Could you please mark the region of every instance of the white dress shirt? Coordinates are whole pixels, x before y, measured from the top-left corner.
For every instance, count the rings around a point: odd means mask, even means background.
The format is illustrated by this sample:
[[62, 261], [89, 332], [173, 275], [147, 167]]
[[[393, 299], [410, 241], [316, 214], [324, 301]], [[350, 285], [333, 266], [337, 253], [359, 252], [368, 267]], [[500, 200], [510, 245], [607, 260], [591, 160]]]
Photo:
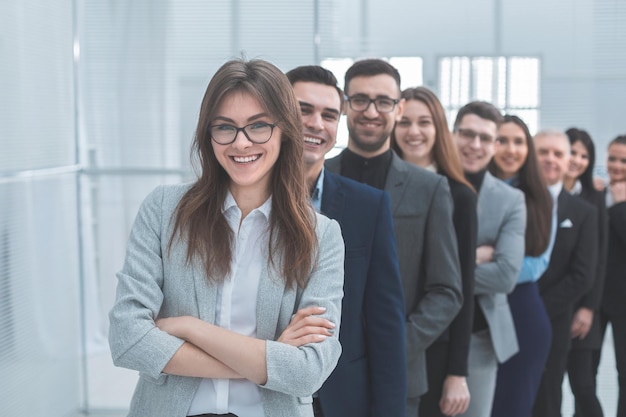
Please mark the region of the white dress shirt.
[[[262, 270], [267, 262], [268, 229], [271, 210], [271, 196], [264, 204], [251, 212], [241, 221], [241, 211], [229, 192], [223, 206], [223, 212], [234, 236], [232, 252], [231, 271], [229, 276], [218, 286], [215, 324], [223, 328], [251, 337], [256, 337], [256, 311], [258, 287]], [[208, 413], [224, 414], [230, 412], [239, 416], [264, 417], [263, 405], [258, 386], [247, 379], [203, 379], [196, 392], [187, 415], [194, 415]]]

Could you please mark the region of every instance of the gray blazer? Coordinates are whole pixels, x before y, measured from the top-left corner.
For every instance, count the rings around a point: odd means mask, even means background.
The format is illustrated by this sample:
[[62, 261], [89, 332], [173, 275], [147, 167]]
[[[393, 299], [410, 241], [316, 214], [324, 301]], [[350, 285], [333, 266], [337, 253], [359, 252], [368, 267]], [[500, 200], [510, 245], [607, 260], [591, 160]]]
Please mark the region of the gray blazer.
[[[406, 334], [408, 397], [413, 398], [421, 395], [428, 390], [425, 351], [445, 330], [454, 318], [462, 305], [462, 287], [456, 239], [452, 221], [453, 205], [447, 180], [441, 176], [404, 161], [394, 153], [384, 189], [389, 194], [396, 238], [400, 271], [403, 284], [407, 316], [406, 323]], [[328, 170], [340, 173], [340, 155], [325, 162]]]
[[[122, 270], [117, 274], [118, 281], [116, 302], [110, 313], [110, 331], [109, 340], [114, 363], [118, 366], [139, 370], [140, 376], [131, 404], [129, 416], [155, 416], [174, 417], [185, 416], [201, 379], [163, 374], [162, 370], [182, 344], [182, 340], [161, 331], [154, 325], [155, 318], [190, 315], [215, 323], [216, 285], [209, 283], [201, 265], [186, 263], [186, 247], [184, 242], [177, 241], [168, 257], [167, 247], [172, 231], [171, 215], [189, 185], [159, 186], [143, 202], [131, 231], [125, 263]], [[344, 246], [338, 222], [317, 214], [317, 233], [320, 244], [318, 263], [305, 290], [285, 288], [279, 272], [268, 266], [262, 272], [257, 301], [257, 338], [266, 340], [267, 384], [259, 387], [263, 400], [265, 415], [275, 417], [313, 416], [311, 395], [318, 390], [334, 368], [341, 353], [338, 337], [331, 337], [320, 343], [314, 343], [297, 348], [283, 343], [275, 342], [298, 309], [313, 305], [326, 307], [325, 317], [339, 326], [343, 293]]]
[[501, 364], [518, 351], [518, 346], [514, 324], [506, 295], [514, 290], [521, 267], [525, 250], [526, 204], [523, 192], [508, 185], [486, 172], [478, 197], [477, 209], [478, 223], [478, 233], [477, 246], [489, 245], [494, 247], [494, 261], [477, 265], [475, 272], [475, 290], [480, 308], [486, 318], [497, 359]]

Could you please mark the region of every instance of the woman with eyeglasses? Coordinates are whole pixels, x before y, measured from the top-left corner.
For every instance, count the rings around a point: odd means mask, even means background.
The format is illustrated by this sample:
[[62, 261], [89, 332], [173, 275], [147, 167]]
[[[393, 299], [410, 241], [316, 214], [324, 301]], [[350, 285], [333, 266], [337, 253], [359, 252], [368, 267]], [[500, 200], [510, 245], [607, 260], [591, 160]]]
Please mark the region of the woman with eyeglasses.
[[586, 131], [575, 128], [571, 128], [566, 131], [571, 147], [569, 168], [564, 177], [563, 186], [570, 193], [579, 196], [596, 207], [598, 215], [598, 240], [599, 244], [597, 268], [592, 289], [579, 301], [572, 319], [571, 330], [572, 343], [568, 357], [567, 371], [571, 389], [575, 399], [576, 417], [602, 417], [603, 413], [601, 405], [596, 394], [596, 372], [599, 361], [602, 342], [602, 335], [599, 316], [599, 310], [603, 291], [605, 271], [608, 227], [608, 221], [603, 193], [596, 190], [593, 183], [593, 173], [595, 158], [595, 149], [592, 139]]
[[499, 126], [494, 155], [488, 167], [489, 171], [496, 177], [521, 190], [525, 196], [527, 219], [525, 235], [525, 255], [515, 289], [507, 296], [512, 315], [519, 347], [519, 352], [498, 366], [495, 394], [491, 417], [530, 417], [549, 351], [552, 334], [550, 322], [536, 282], [547, 268], [549, 262], [556, 231], [556, 214], [553, 210], [553, 200], [539, 171], [533, 140], [526, 124], [517, 116], [505, 115], [503, 123]]
[[470, 394], [466, 383], [468, 355], [473, 316], [473, 304], [474, 272], [476, 261], [476, 238], [477, 232], [476, 195], [473, 188], [464, 177], [457, 149], [453, 142], [442, 105], [434, 93], [425, 87], [405, 89], [402, 93], [405, 105], [401, 120], [397, 122], [391, 136], [391, 147], [403, 159], [416, 165], [439, 173], [447, 177], [454, 203], [453, 222], [456, 233], [461, 271], [464, 301], [461, 310], [444, 334], [428, 348], [426, 354], [427, 362], [428, 392], [420, 398], [419, 416], [452, 416], [466, 412], [470, 399]]
[[334, 369], [341, 351], [338, 336], [343, 283], [344, 247], [338, 223], [315, 213], [309, 202], [304, 178], [302, 128], [298, 106], [291, 86], [285, 75], [273, 65], [262, 60], [233, 60], [223, 65], [209, 83], [201, 107], [193, 148], [200, 165], [199, 177], [192, 184], [160, 186], [144, 200], [132, 228], [124, 266], [118, 274], [117, 300], [110, 314], [110, 343], [114, 364], [139, 371], [140, 376], [130, 407], [130, 416], [312, 416], [312, 395]]

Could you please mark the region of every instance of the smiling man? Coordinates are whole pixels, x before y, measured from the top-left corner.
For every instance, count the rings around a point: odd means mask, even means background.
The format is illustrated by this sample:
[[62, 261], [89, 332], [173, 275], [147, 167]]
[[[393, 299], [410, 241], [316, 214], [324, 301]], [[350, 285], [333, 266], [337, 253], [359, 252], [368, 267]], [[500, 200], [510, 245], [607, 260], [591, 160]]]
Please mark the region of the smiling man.
[[482, 417], [491, 415], [498, 363], [504, 362], [519, 350], [513, 320], [506, 296], [514, 289], [521, 267], [525, 246], [526, 209], [523, 192], [509, 186], [492, 176], [487, 170], [487, 166], [494, 154], [497, 131], [503, 119], [498, 109], [486, 102], [474, 101], [459, 109], [454, 125], [454, 138], [458, 148], [466, 178], [470, 181], [478, 193], [477, 213], [478, 217], [477, 264], [475, 271], [475, 313], [469, 352], [467, 381], [471, 397], [469, 408], [462, 416]]
[[340, 338], [342, 353], [336, 368], [314, 398], [315, 417], [351, 417], [374, 416], [405, 417], [406, 380], [404, 302], [388, 195], [384, 192], [324, 170], [324, 155], [334, 147], [344, 93], [337, 87], [337, 80], [331, 72], [319, 66], [303, 66], [291, 70], [287, 74], [300, 105], [305, 143], [304, 155], [307, 180], [314, 206], [323, 214], [338, 221], [341, 227], [346, 249], [344, 288]]
[[390, 197], [406, 311], [406, 335], [408, 391], [407, 398], [407, 416], [417, 416], [420, 396], [427, 391], [425, 350], [442, 334], [456, 315], [462, 304], [461, 281], [455, 232], [452, 223], [452, 201], [447, 180], [443, 177], [402, 160], [390, 149], [390, 135], [396, 122], [401, 118], [404, 102], [400, 97], [400, 75], [392, 65], [380, 59], [368, 59], [356, 62], [346, 71], [345, 82], [347, 98], [345, 108], [349, 136], [348, 149], [325, 163], [329, 170], [386, 191]]

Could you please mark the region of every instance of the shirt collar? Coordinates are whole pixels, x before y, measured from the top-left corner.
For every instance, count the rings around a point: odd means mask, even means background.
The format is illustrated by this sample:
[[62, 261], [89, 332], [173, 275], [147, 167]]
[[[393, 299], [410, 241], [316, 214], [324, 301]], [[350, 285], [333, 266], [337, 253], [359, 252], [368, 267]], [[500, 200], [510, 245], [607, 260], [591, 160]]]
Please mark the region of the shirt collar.
[[[231, 192], [228, 191], [222, 207], [222, 213], [227, 214], [236, 208], [240, 214], [240, 210]], [[249, 214], [259, 211], [268, 221], [271, 213], [272, 201], [272, 197], [270, 196], [262, 205], [255, 209]]]
[[582, 185], [580, 181], [578, 180], [577, 179], [570, 191], [570, 194], [575, 195], [580, 195], [582, 192]]
[[314, 187], [311, 191], [311, 201], [314, 207], [317, 212], [321, 212], [321, 201], [323, 192], [323, 188], [324, 174], [325, 170], [323, 166], [321, 171]]
[[548, 186], [548, 189], [554, 201], [556, 201], [563, 187], [563, 183], [561, 182], [556, 182], [558, 183]]

